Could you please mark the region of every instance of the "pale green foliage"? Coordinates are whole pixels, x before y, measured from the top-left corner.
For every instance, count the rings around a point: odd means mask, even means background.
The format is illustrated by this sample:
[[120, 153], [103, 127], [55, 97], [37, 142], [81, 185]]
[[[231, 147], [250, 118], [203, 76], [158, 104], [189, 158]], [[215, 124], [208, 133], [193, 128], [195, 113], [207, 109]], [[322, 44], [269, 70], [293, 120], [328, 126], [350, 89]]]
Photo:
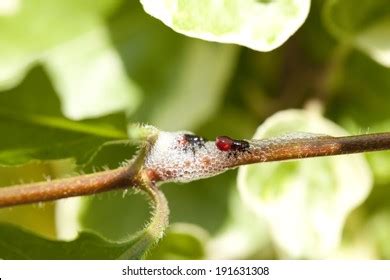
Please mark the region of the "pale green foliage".
[[127, 76], [123, 63], [109, 39], [107, 27], [104, 21], [118, 6], [120, 1], [116, 0], [80, 1], [20, 0], [13, 12], [0, 18], [0, 88], [8, 88], [17, 84], [31, 67], [38, 63], [43, 63], [63, 101], [62, 108], [65, 114], [69, 117], [78, 119], [106, 114], [114, 111], [125, 110], [132, 113], [136, 108], [139, 102], [139, 89]]
[[[259, 218], [252, 210], [249, 205], [244, 203], [240, 196], [235, 186], [230, 191], [228, 199], [229, 205], [227, 218], [223, 225], [213, 238], [211, 238], [207, 244], [208, 259], [244, 259], [251, 255], [255, 257], [260, 254], [264, 257], [267, 257], [267, 251], [270, 247], [270, 238], [267, 225], [264, 220]], [[226, 246], [226, 244], [235, 244], [231, 246]]]
[[[335, 122], [354, 134], [369, 132], [389, 131], [390, 75], [389, 60], [389, 0], [262, 0], [191, 0], [143, 1], [145, 9], [173, 29], [190, 37], [175, 32], [145, 12], [138, 0], [0, 0], [0, 185], [43, 180], [49, 175], [53, 178], [74, 175], [74, 162], [78, 171], [91, 173], [104, 167], [114, 168], [133, 157], [137, 149], [121, 139], [130, 137], [133, 143], [148, 139], [152, 130], [135, 128], [131, 123], [148, 123], [164, 130], [191, 130], [211, 140], [216, 136], [225, 134], [238, 139], [249, 138], [264, 119], [282, 108], [297, 108], [316, 98], [324, 108], [326, 118]], [[245, 258], [259, 259], [293, 257], [389, 258], [390, 151], [367, 154], [376, 185], [371, 190], [369, 170], [361, 157], [347, 156], [290, 162], [253, 165], [240, 171], [240, 181], [253, 201], [252, 208], [247, 199], [241, 200], [236, 187], [236, 171], [183, 185], [169, 184], [162, 187], [169, 200], [171, 221], [174, 226], [149, 258]], [[131, 235], [146, 226], [151, 211], [141, 195], [118, 191], [92, 196], [65, 200], [56, 205], [56, 216], [51, 203], [39, 208], [35, 205], [0, 210], [0, 220], [19, 226], [0, 225], [0, 258], [116, 258], [132, 245]], [[339, 130], [319, 116], [304, 113], [305, 118], [293, 118], [261, 127], [257, 135], [262, 137], [277, 135], [292, 130], [309, 130], [308, 121], [321, 133], [337, 134]], [[236, 44], [263, 51], [279, 48], [272, 52], [259, 53], [246, 48], [204, 41], [196, 38]], [[73, 121], [68, 118], [96, 117], [89, 120]], [[119, 114], [95, 117], [119, 110]], [[117, 241], [129, 241], [119, 247]], [[56, 237], [67, 241], [53, 241]], [[20, 226], [34, 231], [26, 232]]]
[[388, 0], [360, 0], [358, 6], [354, 0], [327, 0], [324, 12], [324, 17], [329, 28], [339, 40], [352, 44], [368, 54], [379, 63], [390, 68], [390, 4]]
[[[160, 128], [172, 130], [178, 130], [187, 129], [205, 121], [211, 115], [215, 112], [216, 105], [218, 104], [226, 84], [231, 75], [238, 53], [238, 48], [234, 46], [215, 44], [207, 42], [197, 41], [193, 41], [184, 46], [180, 69], [183, 69], [174, 77], [174, 81], [169, 88], [170, 94], [159, 103], [151, 117], [154, 124]], [[206, 62], [210, 62], [208, 67], [204, 67]], [[179, 116], [186, 116], [185, 118]]]
[[244, 0], [202, 0], [198, 1], [186, 0], [141, 0], [146, 12], [157, 18], [176, 31], [189, 36], [206, 40], [227, 43], [233, 43], [245, 46], [260, 51], [269, 51], [276, 48], [282, 44], [302, 25], [306, 18], [309, 11], [310, 4], [310, 0], [282, 0], [266, 1]]
[[180, 260], [184, 259], [193, 260], [204, 259], [206, 256], [205, 245], [208, 240], [209, 236], [207, 232], [202, 228], [198, 226], [193, 224], [181, 223], [173, 223], [168, 229], [164, 238], [160, 243], [157, 249], [147, 256], [148, 259], [157, 259]]
[[[284, 162], [267, 163], [240, 167], [238, 178], [238, 186], [242, 199], [262, 217], [266, 219], [270, 227], [272, 237], [281, 255], [290, 258], [320, 258], [325, 257], [334, 251], [340, 243], [343, 226], [347, 215], [367, 198], [372, 186], [371, 174], [363, 155], [350, 155], [327, 158], [321, 158]], [[258, 129], [253, 137], [258, 139], [277, 136], [289, 132], [297, 131], [301, 132], [324, 133], [335, 136], [345, 135], [347, 133], [335, 124], [313, 112], [294, 110], [280, 112], [266, 120]]]

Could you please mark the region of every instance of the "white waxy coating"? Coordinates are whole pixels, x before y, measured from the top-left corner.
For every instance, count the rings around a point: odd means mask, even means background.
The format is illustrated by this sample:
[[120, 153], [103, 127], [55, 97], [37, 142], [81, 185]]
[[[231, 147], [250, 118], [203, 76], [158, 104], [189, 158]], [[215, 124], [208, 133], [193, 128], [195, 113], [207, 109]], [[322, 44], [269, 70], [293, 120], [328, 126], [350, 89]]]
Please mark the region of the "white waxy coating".
[[213, 141], [206, 141], [203, 146], [193, 145], [185, 140], [184, 134], [188, 132], [165, 132], [161, 131], [156, 141], [151, 147], [145, 161], [145, 167], [153, 173], [153, 177], [158, 181], [187, 182], [216, 175], [227, 170], [230, 162], [236, 160], [232, 157], [229, 157], [229, 153], [218, 150]]
[[[293, 147], [294, 158], [307, 157], [307, 146], [311, 147], [312, 143], [309, 141], [319, 138], [326, 138], [330, 136], [320, 134], [304, 133], [300, 132], [287, 134], [276, 137], [266, 139], [248, 140], [249, 147], [244, 150], [238, 150], [222, 151], [217, 148], [214, 141], [189, 143], [191, 142], [184, 136], [190, 132], [168, 132], [160, 131], [155, 142], [151, 144], [145, 160], [145, 167], [151, 180], [157, 181], [176, 182], [187, 182], [217, 175], [227, 170], [239, 166], [237, 165], [292, 158], [285, 150]], [[300, 145], [301, 153], [296, 152], [297, 141], [301, 141]], [[271, 155], [274, 151], [276, 154], [280, 152], [280, 158]], [[305, 143], [300, 140], [307, 140], [310, 142]]]

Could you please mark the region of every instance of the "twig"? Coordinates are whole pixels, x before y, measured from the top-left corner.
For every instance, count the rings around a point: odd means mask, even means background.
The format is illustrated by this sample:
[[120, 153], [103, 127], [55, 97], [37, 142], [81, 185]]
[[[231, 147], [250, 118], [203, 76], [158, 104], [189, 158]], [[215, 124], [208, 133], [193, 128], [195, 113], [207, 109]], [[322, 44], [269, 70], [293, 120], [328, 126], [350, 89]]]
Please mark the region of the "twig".
[[334, 137], [325, 135], [307, 134], [307, 137], [297, 138], [289, 137], [289, 134], [284, 137], [278, 137], [273, 139], [257, 140], [253, 140], [249, 141], [253, 147], [250, 155], [244, 157], [236, 164], [238, 165], [261, 162], [278, 161], [283, 160], [327, 156], [377, 151], [390, 149], [390, 133], [378, 133], [372, 134], [340, 137]]
[[0, 188], [0, 208], [5, 207], [23, 204], [48, 201], [69, 197], [94, 194], [111, 190], [139, 185], [139, 179], [138, 174], [143, 163], [144, 153], [142, 153], [135, 159], [129, 165], [112, 170], [104, 171], [91, 174], [50, 181], [16, 185], [9, 187], [4, 187]]
[[[237, 140], [226, 137], [218, 137], [217, 142], [211, 141], [202, 143], [196, 142], [190, 147], [176, 143], [186, 143], [187, 139], [182, 139], [183, 135], [161, 132], [153, 148], [153, 151], [145, 161], [145, 166], [151, 179], [162, 182], [187, 182], [213, 176], [242, 165], [264, 162], [306, 158], [375, 151], [390, 149], [390, 133], [371, 134], [341, 137], [335, 137], [324, 135], [308, 133], [293, 133], [266, 139]], [[227, 139], [226, 146], [218, 147], [219, 139]]]
[[229, 169], [248, 164], [263, 162], [347, 154], [385, 150], [390, 150], [390, 132], [341, 137], [313, 134], [300, 134], [295, 133], [273, 138], [247, 140], [248, 145], [245, 149], [220, 151], [213, 141], [190, 143], [183, 133], [160, 132], [156, 142], [146, 150], [144, 148], [139, 156], [127, 166], [107, 171], [65, 179], [6, 187], [0, 188], [0, 208], [14, 205], [46, 201], [75, 196], [87, 195], [116, 189], [142, 185], [146, 182], [141, 176], [146, 176], [152, 183], [173, 181], [178, 182], [187, 182], [217, 175]]

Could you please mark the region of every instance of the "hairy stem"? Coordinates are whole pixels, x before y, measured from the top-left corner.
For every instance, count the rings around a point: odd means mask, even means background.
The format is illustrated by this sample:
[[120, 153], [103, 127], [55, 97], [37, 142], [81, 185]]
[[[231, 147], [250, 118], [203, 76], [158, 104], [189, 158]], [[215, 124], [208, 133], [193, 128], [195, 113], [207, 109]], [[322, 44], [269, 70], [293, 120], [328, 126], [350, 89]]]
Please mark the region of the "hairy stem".
[[315, 135], [311, 137], [293, 138], [283, 137], [260, 140], [250, 140], [252, 147], [249, 154], [240, 158], [234, 164], [234, 166], [253, 163], [285, 160], [337, 155], [358, 153], [385, 150], [390, 150], [390, 133], [378, 133], [372, 134], [339, 137], [335, 137], [323, 135]]
[[[199, 137], [192, 137], [188, 138], [188, 134], [169, 132], [159, 132], [157, 140], [141, 150], [139, 156], [127, 166], [113, 170], [71, 178], [46, 182], [21, 185], [10, 187], [0, 188], [0, 207], [46, 201], [75, 196], [85, 195], [133, 186], [143, 189], [156, 201], [163, 205], [165, 200], [155, 186], [155, 182], [187, 182], [217, 175], [227, 170], [241, 165], [264, 162], [358, 153], [383, 150], [390, 150], [390, 132], [352, 136], [336, 137], [324, 135], [305, 133], [294, 133], [267, 139], [253, 139], [236, 143], [247, 143], [248, 147], [239, 146], [235, 148], [224, 150], [219, 150], [214, 141], [200, 142]], [[152, 235], [159, 234], [157, 228]], [[198, 139], [194, 144], [190, 139]], [[159, 224], [166, 224], [160, 220]]]
[[0, 188], [0, 208], [17, 205], [24, 204], [49, 201], [69, 197], [94, 194], [120, 188], [124, 188], [138, 185], [139, 181], [138, 174], [142, 165], [144, 157], [144, 153], [140, 153], [140, 155], [127, 166], [118, 168], [116, 169], [68, 178], [44, 182], [40, 182], [28, 184], [15, 185], [10, 187], [4, 187]]
[[140, 185], [140, 187], [149, 197], [151, 201], [150, 205], [153, 207], [153, 212], [151, 220], [146, 228], [140, 232], [140, 237], [134, 245], [127, 251], [122, 254], [118, 259], [139, 259], [143, 257], [146, 251], [156, 244], [157, 241], [161, 239], [165, 231], [168, 226], [169, 210], [168, 203], [162, 191], [158, 188], [154, 182], [150, 181], [145, 174], [142, 178], [143, 184]]

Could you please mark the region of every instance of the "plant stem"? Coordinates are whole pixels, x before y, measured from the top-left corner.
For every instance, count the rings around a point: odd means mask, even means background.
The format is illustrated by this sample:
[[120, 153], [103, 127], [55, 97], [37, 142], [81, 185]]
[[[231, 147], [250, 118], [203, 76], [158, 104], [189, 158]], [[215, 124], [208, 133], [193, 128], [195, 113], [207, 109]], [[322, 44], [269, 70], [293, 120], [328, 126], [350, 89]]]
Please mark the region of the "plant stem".
[[0, 208], [17, 205], [24, 204], [49, 201], [69, 197], [94, 194], [120, 188], [124, 188], [139, 185], [139, 180], [138, 175], [143, 163], [144, 157], [144, 152], [141, 152], [139, 156], [128, 165], [117, 169], [99, 172], [92, 174], [84, 175], [68, 178], [55, 180], [51, 181], [17, 185], [0, 188]]
[[[205, 148], [198, 147], [197, 153], [188, 153], [188, 150], [168, 147], [163, 152], [158, 150], [158, 156], [153, 159], [149, 165], [145, 164], [145, 157], [153, 158], [153, 154], [146, 155], [146, 148], [142, 149], [138, 157], [127, 166], [108, 171], [102, 172], [65, 179], [0, 188], [0, 207], [46, 201], [75, 196], [87, 195], [122, 188], [134, 186], [141, 188], [146, 182], [150, 182], [150, 186], [145, 187], [145, 191], [149, 193], [153, 200], [164, 202], [154, 184], [158, 181], [163, 182], [167, 181], [186, 182], [217, 175], [227, 170], [242, 165], [263, 162], [347, 154], [385, 150], [390, 150], [390, 132], [352, 136], [336, 137], [314, 134], [289, 134], [279, 137], [264, 139], [256, 139], [248, 140], [250, 148], [237, 151], [220, 151], [212, 141], [205, 143]], [[177, 162], [165, 159], [178, 158], [179, 153], [186, 160]], [[174, 146], [180, 138], [172, 138]], [[191, 174], [190, 178], [182, 175]]]
[[12, 186], [13, 187], [0, 188], [0, 207], [12, 206], [14, 205], [54, 200], [62, 198], [84, 195], [93, 194], [131, 185], [131, 179], [129, 182], [127, 169], [122, 167], [114, 170], [100, 172], [88, 175], [84, 175], [70, 178], [57, 180]]
[[390, 133], [378, 133], [372, 134], [339, 137], [335, 137], [324, 135], [317, 135], [315, 134], [311, 137], [282, 137], [260, 140], [251, 140], [249, 141], [253, 147], [248, 155], [244, 156], [236, 165], [248, 164], [251, 163], [275, 161], [316, 157], [349, 154], [374, 151], [386, 150], [390, 150]]
[[153, 210], [152, 218], [146, 228], [140, 232], [140, 236], [134, 245], [132, 245], [130, 249], [122, 254], [118, 259], [140, 259], [144, 257], [146, 251], [156, 244], [162, 237], [169, 223], [169, 209], [167, 200], [162, 191], [157, 187], [155, 183], [149, 180], [145, 174], [142, 178], [142, 183], [139, 188], [146, 192], [152, 202], [150, 204]]

